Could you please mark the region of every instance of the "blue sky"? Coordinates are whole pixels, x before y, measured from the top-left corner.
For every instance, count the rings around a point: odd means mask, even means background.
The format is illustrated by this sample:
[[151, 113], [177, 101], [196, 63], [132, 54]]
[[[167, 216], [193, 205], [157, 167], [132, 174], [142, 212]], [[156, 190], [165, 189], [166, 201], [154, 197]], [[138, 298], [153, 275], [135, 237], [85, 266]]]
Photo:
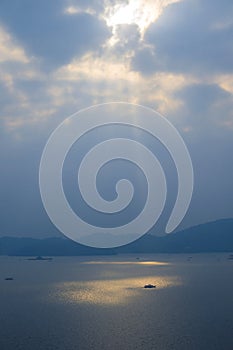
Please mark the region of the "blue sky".
[[88, 1], [56, 0], [47, 1], [17, 0], [13, 1], [1, 0], [0, 5], [0, 160], [1, 164], [0, 203], [0, 235], [49, 236], [57, 233], [44, 211], [40, 198], [38, 182], [38, 171], [41, 154], [47, 139], [55, 127], [69, 115], [84, 107], [99, 103], [119, 100], [141, 104], [154, 108], [170, 120], [182, 135], [189, 149], [193, 162], [195, 177], [195, 188], [190, 208], [180, 228], [216, 219], [233, 216], [233, 77], [233, 0], [185, 0], [181, 1], [131, 0], [127, 1], [101, 0]]

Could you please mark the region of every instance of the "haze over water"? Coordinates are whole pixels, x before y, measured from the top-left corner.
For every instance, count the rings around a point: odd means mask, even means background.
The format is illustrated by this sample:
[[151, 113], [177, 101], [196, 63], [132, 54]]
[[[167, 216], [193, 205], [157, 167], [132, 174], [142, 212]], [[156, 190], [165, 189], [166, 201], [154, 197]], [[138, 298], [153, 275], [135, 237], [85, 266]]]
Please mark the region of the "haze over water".
[[[178, 255], [140, 256], [139, 261], [135, 255], [107, 257], [75, 257], [55, 258], [51, 261], [29, 261], [21, 257], [1, 257], [0, 286], [0, 324], [0, 350], [31, 349], [66, 349], [93, 350], [112, 349], [139, 349], [146, 350], [153, 349], [166, 350], [170, 349], [229, 350], [233, 349], [233, 305], [232, 301], [233, 289], [233, 262], [227, 259], [228, 254], [197, 254], [192, 256]], [[156, 289], [144, 289], [143, 286], [148, 283], [156, 284]], [[4, 281], [5, 276], [12, 276], [14, 281]]]

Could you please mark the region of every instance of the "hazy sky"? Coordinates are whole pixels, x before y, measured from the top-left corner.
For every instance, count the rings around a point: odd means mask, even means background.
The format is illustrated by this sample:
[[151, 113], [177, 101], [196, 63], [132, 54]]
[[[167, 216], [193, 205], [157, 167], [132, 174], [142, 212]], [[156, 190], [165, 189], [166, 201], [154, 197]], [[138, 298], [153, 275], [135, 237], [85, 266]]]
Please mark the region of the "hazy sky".
[[0, 197], [0, 235], [49, 236], [56, 233], [43, 208], [40, 197], [38, 182], [38, 170], [41, 154], [47, 139], [56, 126], [69, 115], [84, 107], [99, 103], [119, 100], [141, 104], [154, 108], [168, 118], [180, 132], [187, 144], [193, 161], [195, 180], [193, 199], [188, 213], [180, 228], [225, 217], [233, 217], [233, 9], [233, 0], [185, 0], [181, 1], [143, 0], [116, 1], [112, 0], [43, 0], [39, 1], [27, 0], [0, 0], [0, 164], [1, 168]]

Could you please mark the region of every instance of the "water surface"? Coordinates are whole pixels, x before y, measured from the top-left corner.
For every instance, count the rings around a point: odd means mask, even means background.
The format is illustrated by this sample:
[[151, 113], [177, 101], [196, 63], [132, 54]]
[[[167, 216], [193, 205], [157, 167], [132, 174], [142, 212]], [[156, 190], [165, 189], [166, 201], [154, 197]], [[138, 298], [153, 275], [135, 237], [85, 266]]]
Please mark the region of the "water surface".
[[[51, 261], [29, 261], [21, 257], [0, 257], [0, 350], [31, 349], [84, 350], [89, 349], [100, 350], [109, 349], [126, 350], [140, 349], [145, 350], [156, 349], [160, 350], [181, 349], [209, 350], [214, 349], [233, 350], [233, 261], [227, 259], [228, 254], [197, 254], [190, 257], [186, 255], [167, 255], [143, 255], [138, 260], [136, 255], [105, 257], [57, 257]], [[144, 289], [143, 286], [148, 283], [156, 284], [156, 289]], [[14, 277], [14, 281], [5, 281], [4, 277]]]

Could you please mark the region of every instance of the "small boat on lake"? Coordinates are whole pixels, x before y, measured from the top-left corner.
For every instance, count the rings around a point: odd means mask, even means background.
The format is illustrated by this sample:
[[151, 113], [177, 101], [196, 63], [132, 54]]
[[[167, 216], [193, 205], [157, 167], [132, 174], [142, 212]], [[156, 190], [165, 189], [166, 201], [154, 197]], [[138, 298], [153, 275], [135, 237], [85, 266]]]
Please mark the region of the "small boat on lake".
[[34, 258], [29, 258], [26, 260], [35, 261], [50, 261], [53, 259], [50, 257], [46, 257], [38, 256]]
[[151, 284], [147, 284], [143, 287], [145, 288], [149, 288], [147, 289], [152, 288], [156, 288], [156, 286]]

